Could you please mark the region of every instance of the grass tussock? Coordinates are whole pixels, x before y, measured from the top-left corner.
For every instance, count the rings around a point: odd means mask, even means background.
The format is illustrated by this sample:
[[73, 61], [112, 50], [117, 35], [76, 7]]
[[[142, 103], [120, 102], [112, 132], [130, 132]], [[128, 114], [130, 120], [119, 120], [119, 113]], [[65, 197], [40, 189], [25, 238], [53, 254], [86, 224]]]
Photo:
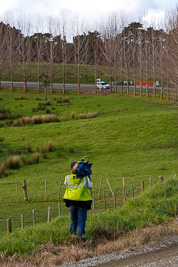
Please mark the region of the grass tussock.
[[53, 146], [52, 141], [49, 141], [47, 145], [45, 145], [42, 147], [37, 147], [36, 152], [38, 153], [45, 154], [49, 152], [52, 152], [53, 150]]
[[98, 116], [98, 112], [91, 112], [84, 114], [85, 113], [81, 113], [79, 116], [80, 119], [89, 119], [94, 118]]
[[15, 121], [17, 120], [13, 121], [11, 125], [12, 127], [16, 127], [23, 126], [22, 121], [19, 120]]
[[46, 123], [57, 122], [59, 121], [56, 115], [52, 114], [49, 114], [45, 115], [36, 115], [31, 118], [29, 117], [22, 117], [21, 120], [22, 124], [25, 125], [41, 124]]
[[14, 113], [13, 115], [10, 110], [6, 110], [5, 108], [1, 107], [0, 108], [0, 120], [4, 120], [9, 119], [10, 120], [11, 119], [15, 119]]
[[6, 168], [9, 169], [18, 169], [20, 166], [20, 160], [19, 156], [10, 156], [7, 160], [5, 166], [6, 164]]
[[70, 97], [66, 96], [65, 98], [59, 97], [58, 99], [56, 98], [53, 99], [56, 100], [58, 104], [61, 103], [70, 103]]
[[39, 163], [40, 155], [39, 153], [35, 152], [36, 153], [32, 154], [30, 161], [29, 159], [29, 164], [38, 164]]
[[23, 96], [20, 97], [16, 96], [15, 95], [15, 100], [25, 100], [27, 99]]
[[71, 120], [74, 120], [75, 118], [75, 112], [71, 112], [70, 117]]

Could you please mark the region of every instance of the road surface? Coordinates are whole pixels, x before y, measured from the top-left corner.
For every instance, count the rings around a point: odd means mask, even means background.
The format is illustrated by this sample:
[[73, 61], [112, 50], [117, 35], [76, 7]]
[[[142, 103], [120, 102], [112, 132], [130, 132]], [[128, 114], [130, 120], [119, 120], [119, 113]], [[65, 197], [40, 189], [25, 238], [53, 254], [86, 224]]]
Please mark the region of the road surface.
[[[97, 88], [96, 87], [95, 85], [87, 84], [81, 84], [80, 86], [80, 90], [83, 91], [93, 91]], [[76, 84], [65, 84], [65, 89], [68, 90], [78, 90], [78, 85]], [[27, 84], [27, 88], [30, 89], [37, 89], [38, 87], [38, 83], [36, 82], [28, 82]], [[53, 89], [56, 90], [62, 90], [63, 88], [63, 84], [61, 83], [53, 83]], [[13, 87], [16, 88], [24, 88], [24, 82], [13, 82]], [[11, 82], [9, 81], [1, 81], [1, 84], [2, 86], [11, 87]], [[129, 85], [129, 90], [133, 92], [134, 86]], [[110, 92], [110, 89], [103, 89], [100, 91], [104, 92], [104, 91], [109, 92]], [[140, 90], [140, 86], [137, 86], [136, 89], [138, 93]], [[123, 86], [123, 90], [125, 91], [127, 90], [127, 86]], [[146, 86], [142, 86], [142, 90], [144, 91], [146, 90]], [[156, 87], [156, 91], [160, 91], [161, 89], [160, 87]], [[120, 86], [117, 87], [119, 93], [121, 89], [121, 88], [121, 86]], [[153, 87], [149, 87], [149, 91], [153, 91]], [[114, 87], [113, 85], [112, 91], [114, 92]], [[167, 91], [167, 88], [164, 88], [164, 91]], [[98, 93], [100, 90], [98, 88]], [[49, 89], [50, 91], [50, 88]]]

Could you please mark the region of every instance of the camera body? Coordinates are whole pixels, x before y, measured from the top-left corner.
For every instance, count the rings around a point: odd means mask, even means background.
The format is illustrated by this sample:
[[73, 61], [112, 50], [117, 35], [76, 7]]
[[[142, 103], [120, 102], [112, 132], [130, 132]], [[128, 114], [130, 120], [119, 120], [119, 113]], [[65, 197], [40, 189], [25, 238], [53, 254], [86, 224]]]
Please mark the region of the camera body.
[[92, 163], [89, 163], [89, 161], [85, 161], [84, 157], [83, 159], [82, 157], [81, 161], [78, 161], [78, 167], [76, 168], [76, 172], [74, 173], [78, 176], [76, 177], [84, 177], [90, 175], [88, 174], [92, 174], [92, 170], [91, 169]]

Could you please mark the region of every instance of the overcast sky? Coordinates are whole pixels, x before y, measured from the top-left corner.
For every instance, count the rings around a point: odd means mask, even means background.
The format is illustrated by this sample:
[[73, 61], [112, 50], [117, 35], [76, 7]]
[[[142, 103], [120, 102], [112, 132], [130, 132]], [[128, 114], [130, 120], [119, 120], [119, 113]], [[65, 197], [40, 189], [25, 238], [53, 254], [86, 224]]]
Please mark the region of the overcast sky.
[[60, 12], [65, 10], [66, 14], [70, 16], [77, 15], [80, 19], [84, 19], [90, 23], [103, 20], [109, 16], [113, 12], [123, 13], [125, 15], [127, 14], [131, 21], [140, 21], [148, 26], [152, 25], [153, 22], [157, 23], [163, 21], [166, 12], [171, 8], [175, 7], [178, 2], [178, 0], [0, 0], [0, 15], [1, 17], [9, 12], [15, 14], [20, 11], [22, 15], [23, 14], [27, 14], [31, 16], [33, 14], [40, 14], [54, 16], [59, 16]]

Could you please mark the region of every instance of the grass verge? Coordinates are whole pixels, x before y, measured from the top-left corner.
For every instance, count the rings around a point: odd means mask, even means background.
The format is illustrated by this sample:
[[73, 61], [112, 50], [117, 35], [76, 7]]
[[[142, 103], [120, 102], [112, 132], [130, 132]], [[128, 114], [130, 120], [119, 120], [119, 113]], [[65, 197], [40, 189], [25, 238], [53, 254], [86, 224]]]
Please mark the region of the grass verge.
[[[178, 180], [174, 178], [166, 181], [151, 188], [149, 188], [138, 197], [131, 201], [129, 201], [120, 209], [113, 210], [88, 216], [87, 226], [86, 230], [88, 239], [92, 248], [97, 246], [104, 241], [114, 240], [132, 230], [147, 227], [151, 225], [156, 225], [166, 223], [177, 216], [178, 212], [178, 200], [177, 196], [178, 188]], [[40, 224], [35, 227], [28, 227], [22, 231], [23, 230], [18, 230], [13, 233], [1, 238], [0, 243], [0, 251], [3, 252], [1, 258], [12, 255], [16, 253], [20, 255], [27, 254], [33, 254], [40, 250], [40, 245], [49, 242], [60, 245], [68, 245], [72, 244], [73, 240], [69, 233], [69, 228], [70, 220], [69, 215], [65, 217], [57, 218], [47, 224]]]

